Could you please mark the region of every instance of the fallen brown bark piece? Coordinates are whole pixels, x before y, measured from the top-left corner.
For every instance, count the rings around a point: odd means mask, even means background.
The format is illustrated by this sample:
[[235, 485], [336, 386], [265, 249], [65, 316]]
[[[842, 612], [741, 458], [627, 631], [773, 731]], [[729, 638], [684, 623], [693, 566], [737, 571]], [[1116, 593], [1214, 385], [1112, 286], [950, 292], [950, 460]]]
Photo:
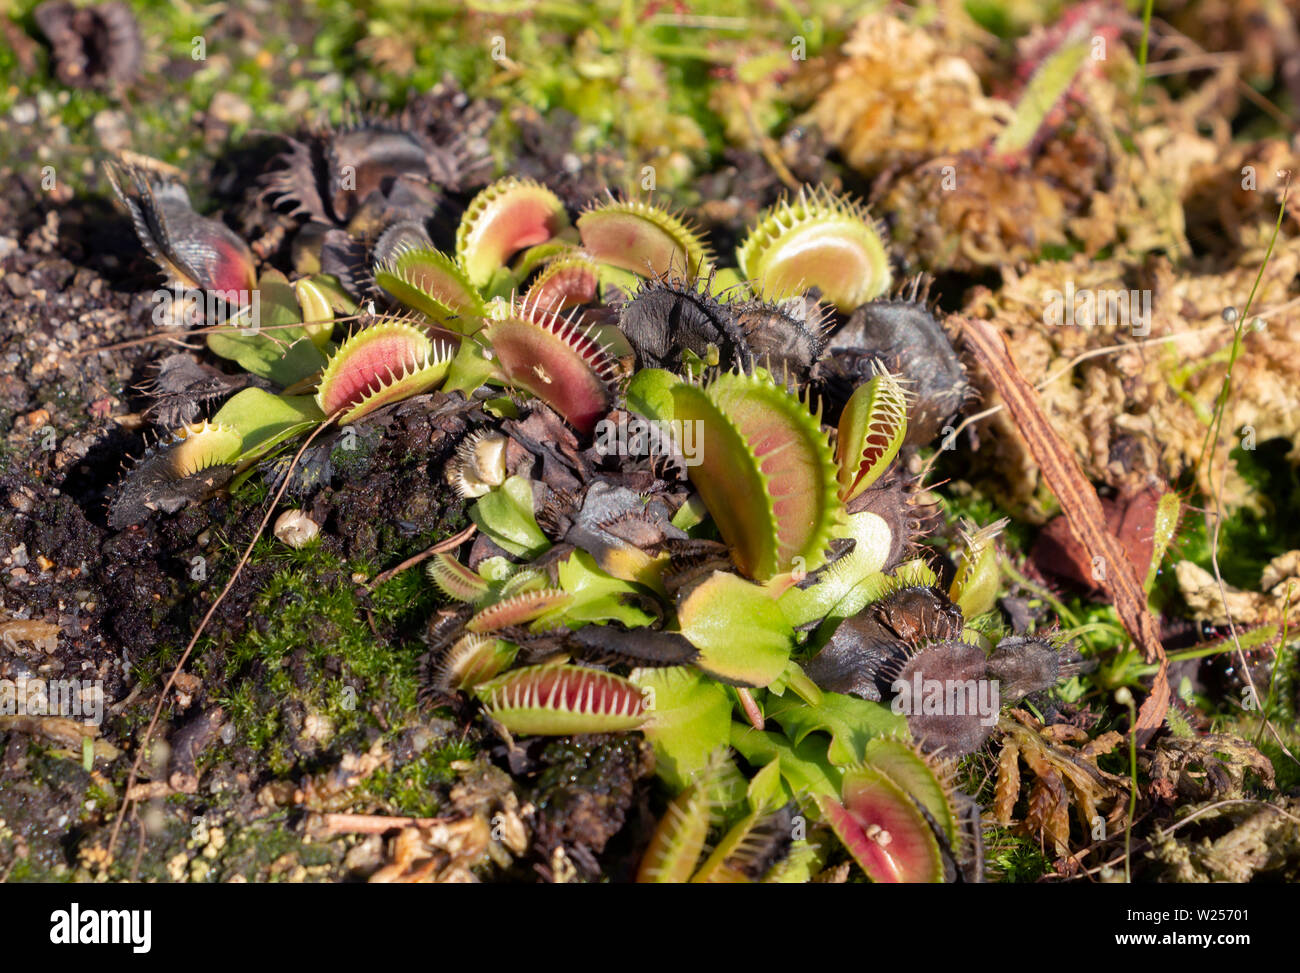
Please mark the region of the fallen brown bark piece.
[[1147, 662], [1159, 663], [1150, 694], [1140, 707], [1134, 727], [1139, 743], [1145, 745], [1162, 724], [1170, 703], [1166, 656], [1158, 637], [1155, 622], [1148, 610], [1144, 587], [1118, 539], [1106, 529], [1106, 517], [1097, 493], [1084, 474], [1078, 460], [1053, 429], [1038, 402], [1037, 393], [1017, 369], [1000, 334], [989, 323], [962, 318], [962, 331], [968, 346], [993, 383], [1053, 493], [1059, 500], [1072, 532], [1092, 560], [1101, 567], [1097, 581], [1113, 603], [1122, 624], [1140, 648]]
[[171, 754], [168, 771], [168, 782], [175, 791], [185, 794], [197, 793], [199, 781], [197, 759], [208, 746], [217, 738], [224, 720], [224, 710], [218, 705], [189, 720], [171, 739]]

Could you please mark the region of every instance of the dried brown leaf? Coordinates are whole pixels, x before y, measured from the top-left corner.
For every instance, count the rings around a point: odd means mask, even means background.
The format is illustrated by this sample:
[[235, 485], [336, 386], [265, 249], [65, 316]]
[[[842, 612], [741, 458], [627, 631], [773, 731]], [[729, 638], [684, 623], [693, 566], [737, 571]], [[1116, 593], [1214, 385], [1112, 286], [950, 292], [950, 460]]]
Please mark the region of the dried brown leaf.
[[1133, 728], [1144, 745], [1162, 725], [1171, 700], [1167, 677], [1168, 662], [1149, 611], [1144, 587], [1118, 539], [1106, 529], [1106, 518], [1097, 493], [1085, 476], [1075, 455], [1063, 442], [1045, 416], [1033, 387], [1024, 379], [1012, 359], [1000, 334], [989, 323], [962, 318], [964, 338], [989, 376], [1063, 510], [1072, 532], [1092, 561], [1103, 568], [1099, 582], [1112, 601], [1122, 624], [1140, 647], [1146, 661], [1159, 663], [1150, 694], [1142, 704]]
[[995, 791], [994, 812], [997, 822], [1004, 827], [1011, 823], [1013, 810], [1020, 793], [1019, 748], [1015, 743], [1008, 740], [1004, 745], [999, 756], [998, 773]]

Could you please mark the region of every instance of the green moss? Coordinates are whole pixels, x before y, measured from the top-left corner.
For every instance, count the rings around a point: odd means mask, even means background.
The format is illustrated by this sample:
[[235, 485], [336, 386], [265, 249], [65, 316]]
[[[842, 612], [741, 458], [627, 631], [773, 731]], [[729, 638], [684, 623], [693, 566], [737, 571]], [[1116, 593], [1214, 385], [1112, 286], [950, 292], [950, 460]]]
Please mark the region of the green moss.
[[[1300, 471], [1286, 459], [1292, 444], [1287, 440], [1275, 439], [1260, 443], [1255, 450], [1234, 449], [1230, 454], [1238, 472], [1250, 487], [1260, 506], [1257, 510], [1242, 508], [1226, 517], [1220, 530], [1218, 560], [1225, 583], [1253, 591], [1267, 562], [1280, 554], [1300, 547], [1300, 519], [1277, 516], [1279, 511], [1300, 507]], [[1176, 542], [1175, 556], [1208, 567], [1210, 563], [1210, 541], [1204, 517], [1193, 514], [1185, 517]], [[1171, 571], [1164, 571], [1163, 585], [1170, 594], [1177, 589]]]
[[987, 867], [991, 877], [998, 882], [1012, 883], [1035, 882], [1052, 870], [1051, 862], [1035, 840], [1001, 828], [995, 828], [985, 837], [988, 845]]
[[380, 801], [387, 813], [414, 816], [433, 816], [439, 813], [442, 803], [439, 796], [457, 776], [451, 766], [454, 762], [471, 759], [477, 749], [472, 743], [459, 739], [453, 739], [440, 746], [430, 748], [413, 760], [397, 767], [382, 767], [367, 779], [361, 791]]
[[250, 605], [248, 628], [241, 637], [224, 647], [210, 640], [197, 655], [196, 672], [226, 688], [219, 701], [227, 708], [236, 729], [236, 746], [246, 746], [264, 755], [275, 774], [287, 775], [304, 755], [313, 751], [313, 742], [295, 739], [302, 726], [291, 726], [290, 711], [320, 716], [331, 729], [330, 739], [314, 741], [330, 748], [365, 748], [367, 732], [408, 723], [415, 718], [418, 683], [416, 660], [423, 648], [414, 635], [437, 599], [417, 571], [400, 575], [369, 596], [352, 578], [354, 572], [373, 574], [370, 565], [349, 564], [318, 548], [292, 549], [258, 543], [258, 561], [278, 568]]

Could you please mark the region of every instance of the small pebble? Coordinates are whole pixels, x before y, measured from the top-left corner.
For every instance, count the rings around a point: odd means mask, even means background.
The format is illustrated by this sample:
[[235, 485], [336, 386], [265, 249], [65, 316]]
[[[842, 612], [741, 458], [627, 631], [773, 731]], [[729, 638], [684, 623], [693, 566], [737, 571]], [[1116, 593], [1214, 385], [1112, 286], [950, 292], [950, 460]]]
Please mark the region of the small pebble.
[[277, 518], [273, 530], [276, 537], [287, 545], [296, 549], [301, 548], [316, 538], [319, 533], [319, 526], [303, 511], [294, 509], [285, 511]]

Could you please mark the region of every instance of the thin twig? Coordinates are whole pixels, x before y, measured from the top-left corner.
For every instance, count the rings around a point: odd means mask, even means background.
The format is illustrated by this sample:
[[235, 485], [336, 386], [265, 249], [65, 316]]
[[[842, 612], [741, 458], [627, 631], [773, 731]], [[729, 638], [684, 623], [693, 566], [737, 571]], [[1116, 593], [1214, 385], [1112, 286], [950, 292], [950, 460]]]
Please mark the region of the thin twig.
[[[102, 352], [107, 352], [160, 341], [174, 340], [188, 336], [221, 333], [231, 333], [253, 338], [256, 334], [242, 335], [243, 331], [254, 330], [228, 324], [221, 324], [189, 329], [179, 329], [173, 328], [160, 332], [155, 332], [136, 338], [96, 347], [75, 353], [72, 357], [78, 359]], [[359, 320], [368, 315], [362, 314], [348, 316], [273, 325], [259, 326], [255, 329], [257, 333]]]
[[435, 544], [429, 548], [405, 560], [396, 566], [383, 572], [375, 577], [366, 587], [367, 592], [372, 590], [398, 574], [420, 563], [436, 554], [452, 550], [471, 537], [477, 529], [476, 524], [472, 524], [459, 533]]
[[383, 834], [389, 831], [413, 827], [429, 827], [442, 822], [446, 819], [434, 818], [403, 817], [380, 815], [330, 813], [323, 815], [323, 834], [330, 836], [342, 834]]
[[183, 652], [162, 690], [134, 761], [127, 780], [123, 802], [114, 823], [108, 847], [108, 855], [111, 860], [128, 809], [133, 810], [135, 805], [129, 794], [136, 781], [170, 691], [206, 627], [220, 605], [232, 589], [249, 559], [256, 543], [260, 539], [289, 483], [291, 473], [310, 444], [345, 411], [341, 409], [317, 427], [305, 440], [286, 470], [282, 483], [268, 505], [260, 523], [229, 580], [207, 611]]

